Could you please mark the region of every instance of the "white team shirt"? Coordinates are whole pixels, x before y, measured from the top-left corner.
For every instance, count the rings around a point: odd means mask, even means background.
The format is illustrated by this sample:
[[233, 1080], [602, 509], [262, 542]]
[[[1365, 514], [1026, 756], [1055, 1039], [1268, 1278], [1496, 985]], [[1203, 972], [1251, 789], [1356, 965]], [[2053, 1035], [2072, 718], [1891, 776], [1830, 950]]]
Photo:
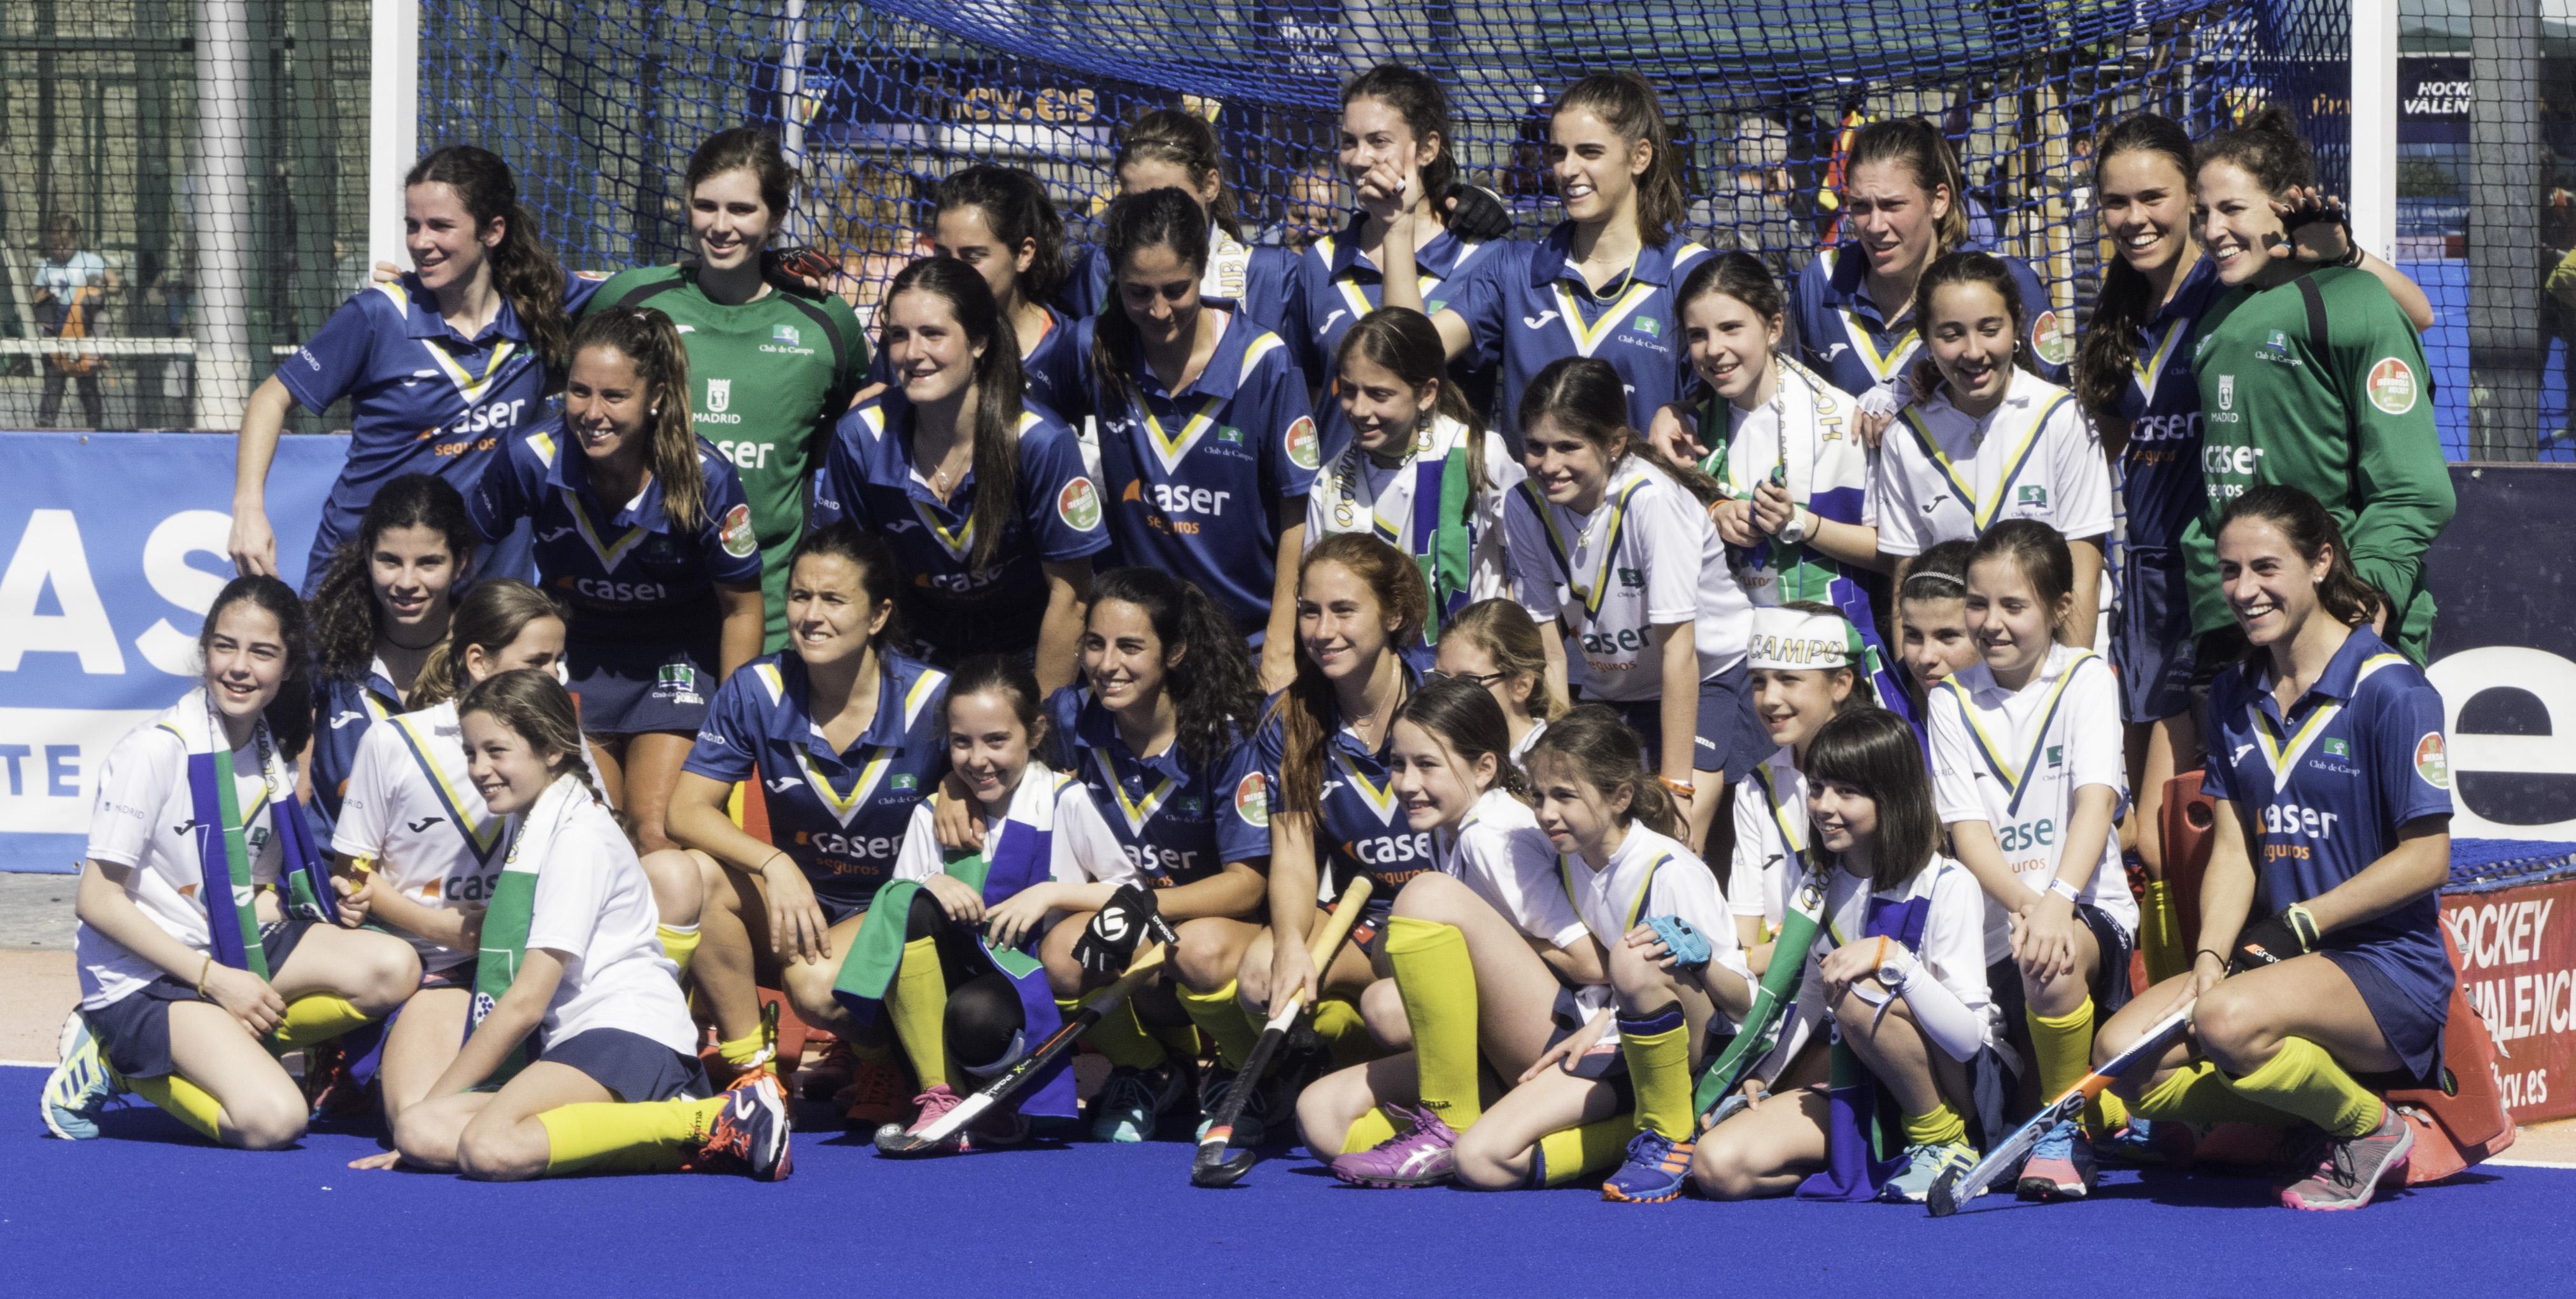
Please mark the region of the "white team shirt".
[[1531, 728], [1513, 745], [1509, 756], [1513, 764], [1526, 770], [1526, 757], [1545, 734], [1548, 724], [1545, 718], [1533, 718]]
[[[1913, 978], [1929, 974], [1980, 1019], [1987, 1047], [2000, 1041], [2001, 1015], [1993, 1003], [1986, 973], [1989, 962], [1984, 936], [1985, 897], [1973, 874], [1955, 860], [1937, 855], [1900, 888], [1883, 893], [1872, 891], [1868, 879], [1835, 866], [1827, 871], [1824, 920], [1809, 951], [1809, 965], [1801, 982], [1795, 1033], [1783, 1032], [1783, 1044], [1820, 1028], [1826, 1016], [1821, 964], [1826, 954], [1847, 944], [1877, 941], [1863, 938], [1872, 902], [1930, 898], [1919, 948], [1914, 954], [1923, 967]], [[1774, 1053], [1775, 1061], [1793, 1058], [1790, 1053]]]
[[[2128, 801], [2119, 693], [2109, 664], [2093, 652], [2056, 644], [2030, 682], [2018, 692], [2003, 690], [1983, 661], [1969, 666], [1929, 693], [1929, 731], [1936, 808], [1944, 825], [1981, 820], [1990, 826], [2015, 877], [2037, 894], [2044, 893], [2056, 872], [2076, 793], [2082, 786], [2105, 785], [2115, 792], [2114, 820]], [[2101, 859], [2077, 900], [2098, 907], [2135, 934], [2140, 913], [2128, 890], [2115, 833], [2105, 837]], [[1986, 925], [1988, 952], [1997, 961], [2010, 953], [2006, 910], [1993, 903]]]
[[1658, 699], [1662, 693], [1660, 652], [1650, 635], [1653, 626], [1692, 623], [1702, 680], [1740, 663], [1750, 644], [1751, 604], [1725, 564], [1722, 541], [1695, 497], [1663, 471], [1632, 455], [1614, 467], [1602, 505], [1586, 516], [1552, 503], [1533, 509], [1532, 492], [1515, 488], [1505, 497], [1505, 543], [1517, 601], [1543, 626], [1563, 614], [1570, 631], [1568, 685], [1580, 686], [1587, 699], [1624, 703]]
[[1684, 845], [1641, 824], [1632, 822], [1604, 868], [1596, 871], [1579, 855], [1558, 855], [1561, 885], [1588, 929], [1605, 949], [1622, 942], [1631, 928], [1651, 916], [1677, 916], [1697, 930], [1711, 946], [1711, 966], [1728, 969], [1749, 980], [1751, 976], [1712, 871]]
[[[1002, 833], [1051, 829], [1049, 875], [1052, 882], [1075, 885], [1090, 883], [1125, 884], [1139, 879], [1133, 863], [1093, 803], [1082, 781], [1052, 772], [1044, 763], [1032, 760], [1026, 768], [1003, 817], [982, 814], [988, 850], [998, 846]], [[943, 872], [944, 854], [935, 834], [933, 800], [925, 799], [914, 808], [895, 867], [894, 879], [921, 881]], [[1068, 913], [1052, 910], [1035, 932], [1043, 932]]]
[[2016, 367], [2004, 400], [1983, 420], [1972, 419], [1951, 406], [1945, 390], [1917, 402], [1887, 429], [1873, 481], [1880, 550], [1892, 555], [1916, 555], [1942, 541], [1975, 538], [1996, 520], [2036, 518], [2069, 539], [2106, 538], [2114, 526], [2110, 472], [2097, 434], [2067, 390]]
[[[181, 733], [204, 735], [211, 723], [202, 686], [156, 718], [131, 730], [112, 747], [102, 766], [85, 855], [103, 864], [130, 867], [125, 892], [145, 916], [194, 952], [212, 954], [196, 833], [196, 813], [187, 774], [188, 745]], [[275, 885], [284, 849], [271, 830], [270, 790], [292, 791], [294, 770], [271, 746], [271, 764], [263, 781], [256, 740], [232, 752], [237, 804], [244, 815], [254, 885]], [[166, 973], [84, 922], [75, 931], [83, 1009], [103, 1009]], [[219, 834], [212, 850], [222, 852]]]
[[1588, 928], [1573, 906], [1557, 872], [1556, 854], [1529, 807], [1502, 789], [1488, 790], [1455, 830], [1434, 834], [1436, 869], [1459, 878], [1525, 934], [1561, 949], [1585, 938]]
[[[1444, 461], [1470, 434], [1464, 423], [1438, 415], [1417, 428], [1417, 441], [1402, 466], [1387, 469], [1354, 442], [1320, 472], [1307, 499], [1305, 548], [1310, 550], [1328, 536], [1351, 532], [1371, 533], [1409, 555], [1421, 555], [1429, 542], [1415, 536], [1417, 490], [1427, 485], [1436, 492], [1437, 480], [1425, 485], [1416, 469], [1423, 460]], [[1502, 522], [1505, 496], [1527, 476], [1499, 436], [1488, 430], [1483, 436], [1481, 456], [1486, 489], [1471, 511], [1469, 599], [1479, 600], [1503, 595], [1508, 588]]]
[[[657, 935], [658, 914], [650, 883], [630, 843], [609, 809], [578, 787], [571, 792], [575, 805], [538, 864], [526, 949], [547, 949], [566, 958], [563, 974], [540, 1026], [544, 1043], [560, 1043], [594, 1029], [620, 1029], [646, 1037], [684, 1055], [696, 1051], [698, 1039], [678, 983], [679, 969], [664, 953]], [[513, 836], [523, 815], [510, 820]]]
[[[1773, 363], [1779, 374], [1775, 399], [1750, 411], [1735, 410], [1723, 464], [1712, 472], [1733, 496], [1747, 495], [1781, 469], [1791, 499], [1803, 505], [1839, 493], [1861, 500], [1860, 521], [1867, 527], [1876, 525], [1875, 466], [1878, 456], [1857, 436], [1855, 401], [1786, 356], [1774, 354]], [[1777, 563], [1735, 568], [1733, 573], [1755, 607], [1779, 605]]]
[[1729, 913], [1742, 917], [1762, 916], [1767, 930], [1777, 930], [1785, 918], [1789, 888], [1802, 871], [1799, 861], [1811, 838], [1805, 782], [1791, 747], [1783, 745], [1738, 783], [1733, 806], [1735, 837], [1726, 892]]
[[[414, 902], [434, 910], [485, 903], [497, 884], [507, 843], [505, 818], [491, 814], [469, 777], [456, 707], [452, 701], [394, 717], [368, 729], [356, 756], [330, 846], [334, 853], [373, 861], [378, 886], [395, 889]], [[472, 959], [475, 953], [453, 951], [421, 936], [405, 933], [428, 971], [443, 970]]]

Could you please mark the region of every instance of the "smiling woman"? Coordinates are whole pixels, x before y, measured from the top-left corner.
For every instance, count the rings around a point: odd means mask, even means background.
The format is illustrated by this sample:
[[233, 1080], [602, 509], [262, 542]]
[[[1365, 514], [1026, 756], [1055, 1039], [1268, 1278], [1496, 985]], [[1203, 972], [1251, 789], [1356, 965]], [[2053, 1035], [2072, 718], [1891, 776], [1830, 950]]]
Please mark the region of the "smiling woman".
[[765, 650], [786, 644], [785, 590], [787, 557], [805, 525], [806, 492], [818, 450], [864, 380], [869, 358], [865, 334], [849, 304], [834, 295], [788, 286], [763, 274], [763, 254], [787, 220], [799, 179], [773, 137], [751, 127], [711, 135], [692, 154], [684, 177], [692, 258], [680, 264], [620, 272], [590, 296], [584, 317], [609, 308], [647, 306], [674, 320], [687, 351], [689, 382], [674, 398], [739, 477], [761, 563]]

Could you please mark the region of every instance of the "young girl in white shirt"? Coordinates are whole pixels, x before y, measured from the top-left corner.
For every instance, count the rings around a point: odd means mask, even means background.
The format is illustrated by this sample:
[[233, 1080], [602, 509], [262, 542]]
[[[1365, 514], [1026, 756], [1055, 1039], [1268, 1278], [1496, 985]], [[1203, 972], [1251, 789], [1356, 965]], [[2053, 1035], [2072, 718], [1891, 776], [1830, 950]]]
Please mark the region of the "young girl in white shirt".
[[[1941, 1175], [1973, 1166], [1972, 1117], [1991, 1140], [2012, 1081], [1986, 979], [1983, 897], [1969, 871], [1941, 854], [1932, 790], [1911, 727], [1886, 710], [1860, 709], [1828, 721], [1811, 742], [1804, 761], [1818, 861], [1800, 887], [1822, 919], [1809, 948], [1793, 1019], [1741, 1088], [1748, 1104], [1702, 1135], [1692, 1169], [1693, 1184], [1713, 1199], [1783, 1196], [1921, 1202]], [[1900, 1108], [1906, 1146], [1902, 1158], [1880, 1167], [1869, 1164], [1869, 1100], [1882, 1087]], [[1846, 1086], [1846, 1063], [1828, 1058], [1845, 1050], [1858, 1075]], [[1823, 1030], [1829, 1016], [1839, 1033], [1830, 1045]], [[1832, 1075], [1832, 1097], [1818, 1087]]]
[[207, 612], [198, 641], [203, 676], [179, 702], [120, 739], [103, 764], [76, 901], [81, 1003], [66, 1023], [40, 1111], [50, 1131], [72, 1140], [98, 1136], [97, 1112], [121, 1090], [140, 1094], [206, 1138], [247, 1150], [293, 1145], [306, 1128], [307, 1101], [274, 1053], [327, 1041], [390, 1012], [418, 985], [419, 962], [400, 939], [363, 929], [364, 902], [341, 905], [296, 799], [294, 759], [310, 737], [311, 641], [302, 605], [283, 581], [255, 575], [228, 582]]
[[[2013, 965], [2024, 1006], [2042, 1096], [2059, 1096], [2088, 1072], [2094, 1023], [2125, 1004], [2138, 909], [2128, 889], [2114, 826], [2127, 801], [2124, 735], [2117, 682], [2106, 659], [2070, 644], [2077, 577], [2066, 542], [2042, 522], [2018, 519], [1996, 524], [1978, 540], [1967, 571], [1966, 620], [1983, 657], [1931, 691], [1929, 726], [1936, 795], [1955, 855], [1975, 874], [1990, 900], [1987, 932], [1990, 962]], [[2095, 1182], [2091, 1140], [2083, 1125], [2069, 1122], [2044, 1137], [2021, 1173], [2023, 1198], [2079, 1198]], [[2116, 1098], [2097, 1109], [2092, 1121], [2108, 1133], [2121, 1124]]]
[[770, 1075], [715, 1095], [694, 1052], [699, 1035], [659, 938], [652, 888], [628, 838], [581, 760], [581, 738], [572, 699], [549, 671], [518, 668], [478, 681], [457, 703], [470, 778], [488, 810], [508, 817], [509, 848], [476, 937], [478, 956], [470, 1035], [421, 1100], [400, 1112], [393, 1133], [402, 1162], [485, 1180], [519, 1180], [584, 1172], [723, 1171], [776, 1182], [791, 1172], [785, 1095]]
[[1527, 781], [1503, 753], [1510, 741], [1500, 708], [1485, 688], [1454, 678], [1427, 682], [1400, 707], [1392, 726], [1391, 780], [1411, 828], [1432, 835], [1435, 871], [1415, 877], [1397, 894], [1384, 941], [1392, 977], [1370, 985], [1361, 1003], [1374, 1035], [1400, 1053], [1339, 1071], [1306, 1088], [1298, 1100], [1300, 1127], [1309, 1147], [1347, 1184], [1388, 1188], [1429, 1186], [1452, 1176], [1456, 1141], [1481, 1118], [1480, 1062], [1490, 1060], [1498, 1076], [1514, 1078], [1609, 997], [1602, 953], [1558, 877], [1555, 853], [1524, 798]]

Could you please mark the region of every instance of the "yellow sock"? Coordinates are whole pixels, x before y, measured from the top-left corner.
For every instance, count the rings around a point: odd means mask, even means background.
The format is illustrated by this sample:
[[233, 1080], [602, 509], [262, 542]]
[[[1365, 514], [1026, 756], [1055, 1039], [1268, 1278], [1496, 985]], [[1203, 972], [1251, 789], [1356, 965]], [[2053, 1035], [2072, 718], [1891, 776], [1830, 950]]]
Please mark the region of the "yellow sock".
[[124, 1079], [127, 1090], [143, 1097], [190, 1128], [211, 1140], [220, 1141], [219, 1121], [222, 1107], [211, 1094], [173, 1072], [159, 1077]]
[[1193, 1061], [1198, 1058], [1201, 1048], [1197, 1029], [1192, 1023], [1164, 1024], [1148, 1026], [1148, 1031], [1164, 1048], [1169, 1058]]
[[1351, 1124], [1344, 1137], [1340, 1153], [1356, 1153], [1372, 1149], [1395, 1135], [1395, 1127], [1380, 1108], [1372, 1107]]
[[924, 1091], [948, 1084], [948, 1058], [946, 1053], [944, 1021], [948, 1002], [948, 987], [934, 939], [924, 938], [907, 941], [892, 989], [884, 1004], [895, 1033]]
[[[1157, 1068], [1164, 1064], [1167, 1058], [1160, 1043], [1146, 1034], [1134, 1012], [1131, 998], [1112, 1009], [1081, 1036], [1115, 1066], [1139, 1069]], [[1080, 1012], [1080, 998], [1055, 998], [1055, 1005], [1068, 1022]]]
[[2161, 879], [2145, 882], [2144, 896], [2140, 899], [2141, 913], [2139, 940], [2150, 982], [2158, 982], [2188, 972], [2191, 958], [2182, 949], [2179, 921], [2168, 884]]
[[2142, 1094], [2134, 1113], [2156, 1122], [2174, 1121], [2205, 1126], [2225, 1122], [2249, 1123], [2280, 1127], [2294, 1124], [2296, 1117], [2259, 1102], [2228, 1086], [2224, 1077], [2213, 1064], [2204, 1061], [2188, 1064]]
[[1635, 1130], [1653, 1130], [1675, 1141], [1690, 1140], [1696, 1133], [1696, 1113], [1692, 1103], [1693, 1085], [1689, 1067], [1688, 1028], [1680, 1006], [1676, 1003], [1646, 1018], [1621, 1015], [1618, 1020], [1622, 1051], [1636, 1098]]
[[1177, 989], [1178, 1000], [1191, 1021], [1212, 1039], [1219, 1064], [1225, 1068], [1239, 1070], [1247, 1061], [1258, 1040], [1260, 1029], [1240, 1005], [1238, 984], [1231, 980], [1221, 988], [1205, 994], [1183, 987]]
[[1540, 1142], [1531, 1175], [1532, 1184], [1552, 1189], [1596, 1177], [1621, 1163], [1628, 1140], [1639, 1130], [1638, 1120], [1631, 1114], [1621, 1114], [1548, 1134]]
[[[2052, 1100], [2077, 1084], [2089, 1073], [2096, 1011], [2089, 996], [2075, 1009], [2059, 1017], [2046, 1017], [2026, 1008], [2025, 1017], [2031, 1036], [2042, 1098]], [[2106, 1093], [2085, 1108], [2085, 1121], [2095, 1130], [2112, 1131], [2117, 1127], [2107, 1116], [2121, 1104]]]
[[537, 1115], [548, 1136], [547, 1176], [581, 1173], [639, 1173], [677, 1170], [704, 1141], [708, 1127], [724, 1107], [725, 1097], [634, 1103], [607, 1102], [566, 1105]]
[[1962, 1146], [1968, 1143], [1964, 1118], [1944, 1101], [1925, 1114], [1904, 1116], [1903, 1125], [1907, 1145]]
[[1462, 932], [1455, 926], [1396, 915], [1388, 923], [1386, 949], [1411, 1030], [1418, 1075], [1418, 1093], [1422, 1106], [1440, 1115], [1454, 1131], [1463, 1132], [1481, 1117], [1479, 1082], [1479, 1004], [1474, 970]]
[[2096, 1130], [2105, 1134], [2116, 1133], [2126, 1126], [2128, 1115], [2125, 1103], [2106, 1088], [2087, 1106], [2086, 1117]]
[[309, 994], [289, 1003], [273, 1039], [278, 1046], [287, 1049], [306, 1047], [337, 1038], [371, 1021], [372, 1017], [359, 1010], [349, 999], [331, 994]]
[[1327, 998], [1317, 1003], [1313, 1015], [1313, 1027], [1319, 1038], [1327, 1045], [1334, 1069], [1346, 1068], [1369, 1061], [1382, 1054], [1367, 1030], [1364, 1019], [1353, 1002], [1337, 998]]
[[685, 927], [657, 924], [657, 938], [666, 956], [675, 963], [681, 976], [686, 976], [701, 937], [699, 926], [694, 923]]
[[765, 1031], [756, 1029], [751, 1033], [740, 1038], [719, 1042], [718, 1049], [723, 1061], [737, 1069], [747, 1069], [766, 1060], [769, 1053], [768, 1043]]
[[2231, 1089], [2246, 1098], [2305, 1119], [2335, 1136], [2352, 1137], [2365, 1136], [2380, 1123], [2384, 1106], [2379, 1097], [2360, 1085], [2320, 1046], [2305, 1038], [2287, 1037], [2271, 1060], [2243, 1076], [2218, 1075]]

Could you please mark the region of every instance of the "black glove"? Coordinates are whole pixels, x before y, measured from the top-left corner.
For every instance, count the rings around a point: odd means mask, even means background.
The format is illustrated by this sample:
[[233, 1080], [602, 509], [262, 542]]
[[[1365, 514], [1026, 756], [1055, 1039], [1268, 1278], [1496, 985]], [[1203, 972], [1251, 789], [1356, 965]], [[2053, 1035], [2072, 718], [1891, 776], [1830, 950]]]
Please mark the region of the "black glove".
[[2240, 933], [2232, 966], [2235, 971], [2244, 971], [2280, 963], [2314, 951], [2319, 935], [2316, 924], [2303, 906], [2294, 905], [2286, 910], [2248, 926]]
[[1085, 971], [1097, 975], [1114, 976], [1124, 972], [1141, 940], [1152, 930], [1158, 935], [1169, 932], [1161, 920], [1153, 890], [1136, 884], [1121, 885], [1095, 915], [1073, 947], [1073, 957]]
[[1446, 228], [1460, 239], [1482, 242], [1505, 238], [1513, 232], [1512, 214], [1502, 199], [1492, 191], [1461, 180], [1452, 184], [1444, 197], [1449, 205], [1445, 218]]

